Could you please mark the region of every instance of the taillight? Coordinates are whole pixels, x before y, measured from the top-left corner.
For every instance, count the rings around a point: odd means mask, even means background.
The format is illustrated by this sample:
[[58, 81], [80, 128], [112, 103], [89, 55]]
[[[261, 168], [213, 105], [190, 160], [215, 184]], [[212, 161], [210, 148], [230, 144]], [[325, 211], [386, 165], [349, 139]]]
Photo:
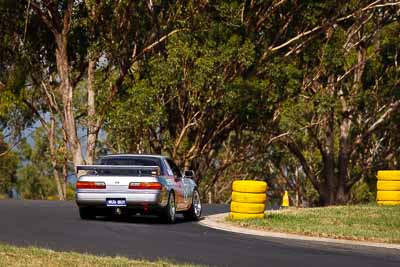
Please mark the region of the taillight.
[[79, 189], [104, 189], [106, 188], [106, 184], [103, 182], [94, 182], [78, 181], [76, 184], [76, 188]]
[[131, 182], [129, 185], [129, 189], [146, 189], [157, 190], [161, 190], [162, 188], [161, 184], [157, 182]]

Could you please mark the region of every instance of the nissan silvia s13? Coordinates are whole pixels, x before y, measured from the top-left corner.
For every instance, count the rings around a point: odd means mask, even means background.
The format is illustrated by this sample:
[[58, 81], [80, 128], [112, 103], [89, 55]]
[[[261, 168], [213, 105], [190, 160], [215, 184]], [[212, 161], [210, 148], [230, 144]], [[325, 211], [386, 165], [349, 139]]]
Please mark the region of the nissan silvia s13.
[[202, 206], [199, 193], [196, 184], [193, 180], [194, 171], [187, 171], [183, 174], [178, 167], [170, 158], [158, 155], [125, 154], [109, 155], [101, 157], [98, 165], [77, 165], [77, 172], [84, 171], [85, 173], [78, 178], [76, 185], [76, 202], [79, 208], [80, 217], [85, 220], [94, 219], [98, 216], [106, 216], [116, 214], [121, 215], [148, 214], [157, 215], [168, 223], [175, 223], [176, 213], [182, 213], [187, 220], [199, 220], [202, 212]]

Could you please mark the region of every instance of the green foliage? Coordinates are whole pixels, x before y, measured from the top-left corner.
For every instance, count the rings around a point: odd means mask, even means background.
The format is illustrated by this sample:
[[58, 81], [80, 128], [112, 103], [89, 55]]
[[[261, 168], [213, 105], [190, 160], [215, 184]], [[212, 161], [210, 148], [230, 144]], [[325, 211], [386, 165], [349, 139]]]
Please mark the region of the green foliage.
[[[108, 133], [108, 137], [113, 143], [117, 145], [116, 150], [121, 151], [134, 151], [137, 149], [136, 145], [141, 142], [141, 139], [148, 134], [147, 129], [156, 129], [160, 124], [163, 119], [163, 108], [161, 104], [158, 100], [159, 93], [156, 89], [149, 86], [148, 81], [140, 81], [134, 82], [132, 86], [120, 95], [120, 101], [115, 101], [112, 109], [107, 115], [106, 129]], [[149, 143], [146, 150], [149, 150]]]
[[[85, 1], [74, 1], [70, 30], [67, 35], [68, 42], [68, 76], [73, 89], [73, 111], [80, 138], [93, 121], [100, 122], [101, 152], [144, 152], [169, 154], [183, 166], [196, 169], [201, 186], [208, 190], [212, 187], [228, 188], [233, 176], [270, 180], [277, 196], [286, 185], [301, 194], [312, 205], [339, 188], [339, 163], [343, 155], [348, 156], [345, 173], [345, 194], [355, 202], [367, 200], [369, 194], [365, 184], [357, 184], [357, 179], [365, 180], [372, 189], [371, 179], [378, 168], [399, 168], [400, 116], [396, 110], [372, 133], [365, 132], [400, 97], [399, 82], [400, 28], [395, 7], [374, 7], [372, 1], [266, 1], [189, 1], [184, 3], [163, 1]], [[61, 77], [57, 65], [55, 35], [35, 9], [27, 10], [27, 1], [2, 0], [0, 6], [0, 128], [11, 135], [11, 139], [24, 134], [26, 128], [38, 122], [38, 115], [47, 120], [50, 110], [56, 117], [58, 129], [68, 103], [63, 101]], [[35, 134], [33, 148], [26, 145], [19, 148], [23, 159], [18, 172], [19, 186], [25, 197], [48, 198], [55, 192], [46, 136], [41, 128]], [[66, 1], [57, 1], [58, 9], [51, 10], [51, 5], [39, 5], [44, 14], [53, 13], [54, 21], [63, 15]], [[94, 86], [96, 115], [89, 117], [87, 95], [89, 83]], [[342, 149], [340, 131], [345, 122], [350, 122], [347, 137], [348, 149]], [[96, 62], [93, 81], [88, 81], [88, 62]], [[62, 131], [57, 129], [57, 140], [61, 140]], [[64, 151], [57, 151], [59, 163]], [[3, 191], [10, 187], [4, 183]], [[291, 143], [297, 150], [288, 148]]]
[[[290, 61], [296, 69], [301, 70], [302, 77], [291, 76], [291, 80], [298, 80], [296, 93], [281, 102], [281, 109], [279, 125], [281, 132], [290, 132], [290, 138], [285, 141], [296, 145], [298, 151], [291, 149], [292, 154], [298, 159], [304, 169], [306, 162], [311, 173], [316, 174], [312, 185], [317, 191], [322, 203], [335, 204], [339, 186], [341, 186], [347, 198], [351, 197], [353, 202], [366, 202], [372, 197], [367, 185], [361, 184], [351, 188], [357, 181], [367, 177], [373, 177], [377, 170], [376, 165], [382, 166], [386, 155], [397, 154], [394, 144], [388, 145], [389, 139], [395, 142], [392, 135], [383, 134], [389, 130], [384, 125], [390, 121], [396, 121], [395, 116], [387, 118], [387, 122], [374, 132], [367, 133], [368, 129], [383, 113], [387, 104], [397, 102], [398, 70], [394, 71], [396, 63], [392, 60], [399, 57], [395, 53], [398, 42], [398, 24], [393, 21], [379, 21], [379, 16], [370, 21], [366, 21], [364, 25], [359, 26], [363, 18], [358, 16], [356, 20], [336, 24], [321, 35], [316, 35], [312, 42], [299, 52], [299, 56], [293, 57]], [[307, 17], [328, 7], [316, 3], [311, 11], [304, 13]], [[336, 12], [340, 13], [348, 8], [358, 8], [357, 3], [349, 3], [337, 8]], [[344, 174], [339, 171], [344, 162], [346, 170]], [[379, 35], [380, 41], [371, 37]], [[329, 199], [332, 191], [335, 199]], [[279, 81], [285, 80], [275, 74]], [[383, 31], [389, 35], [382, 37]], [[363, 29], [356, 34], [351, 32]], [[285, 164], [291, 164], [288, 158]], [[391, 77], [385, 76], [391, 72]], [[340, 179], [345, 182], [340, 185]]]
[[33, 148], [27, 143], [22, 143], [20, 150], [22, 153], [22, 157], [26, 163], [22, 164], [17, 173], [17, 188], [22, 198], [29, 199], [46, 199], [51, 196], [56, 195], [56, 188], [53, 176], [51, 163], [50, 162], [50, 156], [48, 145], [48, 141], [45, 135], [46, 134], [42, 127], [35, 130], [33, 137], [34, 143]]
[[[8, 195], [12, 187], [15, 186], [16, 180], [16, 174], [19, 161], [18, 157], [14, 151], [11, 151], [0, 157], [0, 194]], [[5, 153], [9, 149], [8, 145], [4, 141], [2, 136], [0, 133], [0, 154]]]
[[74, 185], [68, 183], [66, 189], [67, 190], [66, 195], [66, 200], [70, 200], [71, 201], [75, 200], [75, 186], [72, 186]]
[[312, 184], [308, 178], [305, 182], [304, 189], [304, 196], [308, 207], [314, 207], [319, 205], [320, 195], [319, 193]]
[[375, 201], [375, 192], [373, 192], [370, 188], [368, 184], [361, 180], [352, 186], [351, 191], [351, 196], [350, 198], [351, 202], [356, 203], [370, 203]]
[[52, 177], [48, 175], [44, 176], [43, 172], [35, 165], [32, 164], [21, 168], [18, 172], [18, 191], [23, 199], [46, 199], [51, 195], [55, 194], [55, 187], [51, 181]]

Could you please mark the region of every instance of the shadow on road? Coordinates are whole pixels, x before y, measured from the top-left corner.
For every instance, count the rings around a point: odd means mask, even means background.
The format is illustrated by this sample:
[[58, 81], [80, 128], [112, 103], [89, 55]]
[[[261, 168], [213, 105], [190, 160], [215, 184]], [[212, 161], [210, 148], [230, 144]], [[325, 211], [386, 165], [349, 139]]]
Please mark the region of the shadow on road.
[[[124, 215], [126, 216], [104, 216], [100, 217], [100, 216], [95, 219], [95, 221], [114, 222], [126, 223], [139, 224], [167, 224], [161, 220], [159, 217], [152, 215], [136, 215], [128, 216]], [[189, 223], [192, 221], [188, 221], [183, 218], [183, 216], [178, 215], [175, 220], [175, 224], [182, 224]]]
[[[155, 215], [129, 215], [125, 214], [119, 215], [113, 214], [106, 216], [98, 216], [96, 221], [113, 222], [129, 223], [136, 224], [149, 224], [153, 225], [162, 224], [166, 224], [162, 220]], [[211, 204], [205, 204], [203, 207], [202, 217], [201, 220], [206, 216], [214, 214], [223, 213], [229, 211], [229, 205]], [[175, 224], [184, 224], [192, 222], [190, 221], [185, 221], [182, 214], [177, 214]]]

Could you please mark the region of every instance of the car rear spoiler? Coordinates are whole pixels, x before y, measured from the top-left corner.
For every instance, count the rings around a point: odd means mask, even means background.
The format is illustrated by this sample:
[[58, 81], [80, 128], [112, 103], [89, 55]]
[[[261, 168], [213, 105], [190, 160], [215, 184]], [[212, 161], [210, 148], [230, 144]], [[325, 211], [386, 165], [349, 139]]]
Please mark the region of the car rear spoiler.
[[90, 171], [111, 170], [138, 170], [141, 175], [141, 171], [151, 171], [153, 176], [154, 175], [160, 175], [160, 167], [158, 166], [149, 166], [129, 165], [77, 165], [76, 167], [78, 172], [82, 170], [83, 171]]

